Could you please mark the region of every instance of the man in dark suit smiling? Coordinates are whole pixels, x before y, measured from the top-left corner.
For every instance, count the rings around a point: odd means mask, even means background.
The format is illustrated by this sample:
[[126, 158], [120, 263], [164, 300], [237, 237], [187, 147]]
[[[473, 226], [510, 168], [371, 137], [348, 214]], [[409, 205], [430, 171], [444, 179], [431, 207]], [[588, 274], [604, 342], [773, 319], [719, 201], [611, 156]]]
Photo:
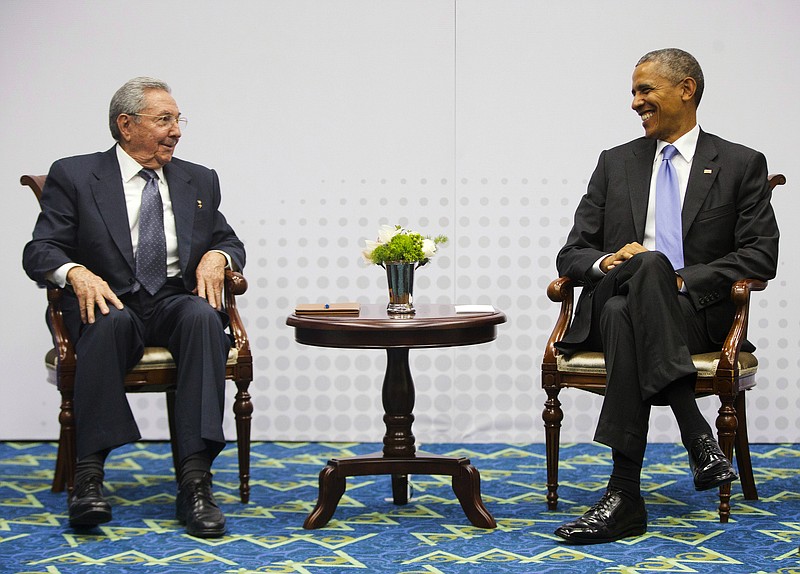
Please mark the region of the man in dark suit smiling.
[[224, 369], [231, 343], [225, 329], [229, 321], [221, 303], [225, 267], [241, 270], [245, 262], [244, 247], [219, 210], [221, 198], [218, 177], [213, 170], [172, 157], [185, 121], [165, 82], [141, 77], [130, 80], [115, 93], [110, 104], [109, 125], [117, 144], [108, 151], [58, 160], [50, 169], [41, 198], [42, 210], [22, 257], [25, 270], [36, 283], [68, 286], [64, 309], [65, 322], [76, 342], [77, 365], [74, 397], [77, 449], [75, 487], [69, 499], [69, 523], [75, 527], [91, 527], [111, 520], [111, 508], [103, 495], [104, 463], [110, 449], [141, 438], [122, 387], [125, 374], [141, 357], [145, 346], [167, 346], [176, 361], [179, 376], [175, 407], [179, 486], [176, 504], [177, 517], [191, 535], [203, 537], [223, 536], [226, 521], [211, 493], [211, 464], [223, 446]]
[[733, 283], [740, 278], [772, 279], [776, 274], [779, 233], [770, 201], [766, 160], [761, 153], [701, 131], [695, 116], [705, 86], [702, 71], [694, 57], [679, 49], [665, 49], [648, 53], [637, 62], [632, 79], [633, 110], [641, 117], [645, 137], [603, 152], [575, 215], [574, 225], [557, 258], [558, 272], [584, 285], [571, 329], [558, 349], [566, 355], [579, 349], [605, 352], [608, 384], [594, 440], [612, 447], [613, 469], [604, 496], [581, 517], [558, 528], [555, 534], [574, 544], [603, 543], [646, 532], [647, 515], [639, 487], [651, 404], [669, 404], [678, 422], [697, 490], [712, 489], [737, 478], [696, 404], [694, 389], [696, 374], [690, 354], [719, 350], [735, 313], [729, 295]]

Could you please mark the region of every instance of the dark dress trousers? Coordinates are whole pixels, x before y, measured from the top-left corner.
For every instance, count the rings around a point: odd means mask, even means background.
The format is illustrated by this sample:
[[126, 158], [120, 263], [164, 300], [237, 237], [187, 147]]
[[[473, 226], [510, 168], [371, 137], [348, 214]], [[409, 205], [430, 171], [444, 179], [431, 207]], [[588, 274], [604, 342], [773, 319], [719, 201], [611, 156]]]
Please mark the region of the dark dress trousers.
[[68, 262], [77, 262], [104, 279], [126, 307], [121, 311], [111, 305], [109, 315], [95, 314], [95, 324], [82, 324], [76, 297], [67, 289], [64, 304], [65, 323], [76, 341], [77, 366], [75, 385], [75, 409], [78, 458], [141, 438], [124, 393], [123, 380], [126, 372], [138, 362], [145, 346], [165, 346], [172, 352], [178, 368], [178, 387], [176, 393], [176, 435], [179, 459], [207, 448], [215, 455], [223, 447], [224, 368], [231, 342], [225, 331], [228, 317], [191, 292], [196, 288], [195, 268], [208, 250], [220, 250], [229, 255], [236, 270], [245, 267], [245, 249], [219, 210], [221, 198], [218, 177], [213, 170], [175, 158], [163, 167], [176, 224], [181, 277], [173, 277], [152, 297], [135, 280], [136, 267], [121, 176], [115, 148], [107, 151], [59, 160], [52, 165], [41, 198], [42, 209], [29, 242], [23, 251], [23, 265], [30, 278], [45, 286], [47, 274]]
[[[641, 138], [603, 152], [575, 215], [574, 225], [557, 257], [557, 271], [583, 285], [570, 331], [558, 348], [567, 355], [577, 350], [603, 350], [607, 369], [607, 390], [594, 439], [635, 458], [643, 456], [651, 404], [657, 403], [659, 393], [675, 380], [696, 374], [690, 355], [720, 348], [732, 321], [735, 308], [730, 300], [731, 285], [740, 278], [772, 279], [776, 274], [779, 232], [770, 202], [771, 194], [767, 184], [767, 166], [764, 154], [701, 131], [692, 164], [682, 210], [684, 267], [674, 271], [666, 257], [657, 251], [638, 254], [599, 279], [591, 270], [597, 260], [632, 242], [643, 243], [651, 179], [657, 141]], [[677, 292], [676, 272], [684, 279], [686, 293]]]

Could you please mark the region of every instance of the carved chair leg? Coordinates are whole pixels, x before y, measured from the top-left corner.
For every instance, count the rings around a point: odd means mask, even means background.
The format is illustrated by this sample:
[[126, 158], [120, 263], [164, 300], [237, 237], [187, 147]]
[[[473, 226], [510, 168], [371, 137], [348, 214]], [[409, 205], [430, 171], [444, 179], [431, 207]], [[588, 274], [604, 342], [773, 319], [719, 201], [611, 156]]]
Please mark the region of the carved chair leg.
[[745, 391], [738, 392], [735, 402], [735, 409], [738, 422], [735, 440], [735, 453], [743, 495], [746, 500], [758, 500], [758, 495], [753, 473], [749, 445], [746, 412], [746, 404]]
[[71, 493], [74, 483], [76, 448], [73, 402], [73, 393], [71, 389], [61, 391], [61, 404], [59, 416], [60, 429], [56, 464], [51, 492], [63, 492], [66, 487], [67, 492]]
[[558, 501], [558, 475], [559, 453], [560, 431], [563, 414], [558, 396], [560, 390], [559, 386], [546, 386], [545, 390], [547, 394], [547, 398], [542, 416], [545, 428], [546, 454], [547, 480], [547, 504], [549, 510], [556, 510]]
[[241, 503], [248, 503], [250, 495], [250, 457], [251, 435], [251, 425], [253, 406], [249, 390], [250, 379], [236, 381], [238, 391], [236, 395], [233, 407], [236, 423], [240, 487], [239, 487]]
[[51, 492], [56, 493], [64, 492], [66, 485], [66, 479], [65, 442], [63, 431], [61, 431], [58, 441], [58, 447], [53, 479], [51, 486]]
[[[727, 394], [720, 394], [721, 404], [716, 421], [716, 425], [718, 430], [718, 439], [719, 445], [722, 451], [729, 460], [733, 459], [734, 440], [737, 433], [737, 422], [736, 411], [733, 405], [735, 396]], [[719, 514], [721, 523], [727, 523], [730, 516], [730, 497], [731, 485], [729, 483], [720, 487], [720, 493]]]

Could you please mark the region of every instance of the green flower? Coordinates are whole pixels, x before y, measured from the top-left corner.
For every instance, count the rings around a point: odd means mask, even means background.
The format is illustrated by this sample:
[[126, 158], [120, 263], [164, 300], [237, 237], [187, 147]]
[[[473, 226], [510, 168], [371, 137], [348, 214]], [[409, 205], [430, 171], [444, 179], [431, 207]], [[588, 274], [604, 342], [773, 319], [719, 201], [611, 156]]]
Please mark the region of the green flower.
[[436, 253], [438, 245], [445, 244], [449, 239], [442, 234], [434, 238], [424, 237], [420, 234], [398, 226], [383, 225], [379, 230], [378, 241], [365, 240], [366, 246], [362, 253], [364, 260], [368, 263], [382, 265], [388, 262], [394, 262], [417, 263], [418, 267], [426, 264], [432, 256]]

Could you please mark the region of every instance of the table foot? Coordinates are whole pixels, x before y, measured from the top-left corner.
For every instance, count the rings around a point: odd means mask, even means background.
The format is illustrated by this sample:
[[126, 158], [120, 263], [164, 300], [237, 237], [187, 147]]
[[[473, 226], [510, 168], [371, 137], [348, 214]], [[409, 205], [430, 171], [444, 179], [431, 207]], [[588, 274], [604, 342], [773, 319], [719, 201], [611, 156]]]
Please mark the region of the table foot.
[[309, 529], [315, 529], [324, 526], [332, 517], [341, 498], [345, 492], [346, 482], [344, 476], [338, 476], [336, 465], [329, 462], [319, 475], [319, 495], [317, 504], [315, 508], [306, 519], [302, 528]]
[[311, 529], [323, 527], [332, 517], [345, 490], [345, 477], [350, 476], [379, 475], [391, 474], [394, 503], [398, 505], [408, 504], [408, 475], [444, 475], [451, 476], [453, 490], [466, 516], [473, 525], [480, 528], [496, 528], [496, 522], [483, 503], [481, 497], [479, 471], [465, 458], [457, 458], [418, 452], [415, 456], [399, 458], [395, 457], [384, 457], [383, 452], [341, 459], [331, 459], [320, 474], [320, 488], [318, 504], [304, 522], [304, 528]]
[[480, 476], [478, 470], [468, 462], [461, 465], [462, 472], [457, 476], [453, 476], [452, 481], [453, 490], [457, 497], [465, 514], [472, 524], [477, 527], [491, 529], [497, 526], [496, 521], [486, 508], [481, 498], [480, 487]]

